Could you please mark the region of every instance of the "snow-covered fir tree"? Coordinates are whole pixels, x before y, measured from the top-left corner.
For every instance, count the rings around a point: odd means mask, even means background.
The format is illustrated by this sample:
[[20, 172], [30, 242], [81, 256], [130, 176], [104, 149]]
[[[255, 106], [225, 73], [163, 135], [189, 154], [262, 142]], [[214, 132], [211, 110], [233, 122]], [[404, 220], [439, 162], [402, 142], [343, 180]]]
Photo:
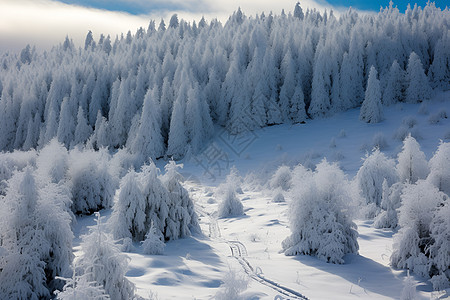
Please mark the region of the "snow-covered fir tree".
[[401, 182], [414, 183], [420, 179], [424, 179], [428, 176], [429, 172], [428, 162], [427, 161], [424, 153], [420, 150], [420, 146], [416, 139], [409, 134], [403, 141], [403, 146], [402, 151], [398, 154], [398, 158], [397, 171]]
[[409, 57], [407, 71], [407, 79], [408, 85], [406, 91], [406, 101], [410, 103], [414, 103], [421, 102], [431, 99], [431, 90], [428, 79], [426, 75], [421, 61], [418, 55], [414, 52], [412, 52]]
[[111, 228], [115, 239], [131, 238], [135, 241], [142, 241], [146, 233], [145, 223], [146, 219], [145, 210], [146, 212], [146, 200], [142, 192], [142, 187], [134, 170], [130, 170], [123, 178], [120, 185], [120, 190], [118, 198], [113, 207], [113, 212], [110, 221]]
[[[224, 25], [216, 20], [196, 26], [174, 17], [168, 29], [162, 19], [158, 28], [149, 25], [148, 30], [140, 29], [134, 34], [130, 32], [112, 42], [110, 37], [101, 34], [97, 41], [92, 32], [88, 32], [83, 47], [77, 49], [68, 36], [62, 44], [43, 53], [28, 45], [21, 53], [5, 53], [0, 56], [2, 71], [0, 78], [0, 149], [7, 150], [42, 147], [55, 137], [68, 148], [88, 141], [96, 149], [102, 146], [117, 148], [134, 144], [134, 154], [141, 147], [145, 147], [145, 156], [156, 158], [166, 154], [180, 159], [190, 147], [192, 152], [201, 151], [202, 143], [210, 137], [211, 123], [223, 126], [235, 133], [283, 122], [301, 122], [307, 119], [331, 115], [360, 105], [364, 98], [364, 86], [372, 86], [369, 71], [372, 64], [378, 71], [384, 103], [388, 105], [403, 98], [402, 75], [406, 70], [405, 90], [406, 102], [426, 101], [430, 95], [428, 79], [434, 87], [444, 90], [449, 88], [449, 57], [447, 48], [448, 32], [436, 28], [447, 28], [446, 13], [430, 3], [422, 8], [418, 7], [403, 14], [391, 6], [370, 17], [349, 10], [338, 17], [332, 14], [313, 11], [304, 12], [298, 2], [291, 17], [284, 14], [267, 17], [249, 18], [240, 9]], [[145, 106], [145, 96], [152, 90], [152, 104]], [[194, 120], [203, 126], [201, 131], [194, 130]], [[143, 143], [150, 136], [155, 136], [155, 143]], [[160, 116], [162, 141], [158, 131]], [[241, 124], [231, 121], [236, 118], [242, 120]], [[200, 51], [198, 45], [208, 45]], [[189, 102], [189, 91], [193, 100]]]
[[[430, 257], [429, 248], [436, 242], [431, 236], [431, 224], [437, 213], [439, 208], [447, 202], [447, 196], [427, 181], [423, 180], [419, 180], [414, 184], [409, 184], [404, 188], [401, 196], [402, 200], [402, 205], [399, 210], [399, 223], [400, 229], [394, 237], [393, 251], [391, 257], [391, 264], [398, 268], [406, 268], [421, 276], [428, 277], [434, 273], [433, 268], [430, 268]], [[441, 235], [441, 239], [446, 237]]]
[[364, 101], [363, 102], [360, 111], [359, 120], [369, 123], [377, 123], [383, 120], [383, 109], [381, 101], [381, 96], [380, 83], [377, 77], [377, 71], [373, 65], [370, 70]]
[[437, 150], [434, 154], [429, 163], [430, 169], [430, 173], [426, 179], [433, 184], [441, 191], [445, 193], [450, 196], [450, 142], [441, 142]]
[[372, 218], [378, 213], [382, 202], [383, 190], [383, 183], [386, 179], [387, 187], [388, 188], [398, 181], [398, 177], [396, 172], [394, 160], [387, 158], [379, 149], [375, 149], [371, 154], [366, 156], [363, 164], [356, 174], [356, 179], [357, 185], [363, 199], [367, 205], [369, 205], [367, 213], [366, 212], [367, 217]]
[[142, 250], [144, 254], [156, 255], [160, 255], [164, 253], [164, 249], [165, 245], [164, 242], [164, 238], [157, 227], [152, 223], [148, 232], [145, 239], [142, 244]]
[[81, 274], [86, 276], [86, 282], [95, 282], [102, 286], [111, 299], [121, 300], [132, 299], [135, 294], [135, 286], [125, 276], [128, 264], [128, 259], [125, 255], [121, 253], [119, 248], [115, 243], [111, 236], [105, 232], [101, 222], [102, 220], [99, 213], [95, 213], [97, 225], [91, 227], [89, 233], [83, 236], [81, 246], [83, 253], [75, 262], [76, 270], [80, 269]]

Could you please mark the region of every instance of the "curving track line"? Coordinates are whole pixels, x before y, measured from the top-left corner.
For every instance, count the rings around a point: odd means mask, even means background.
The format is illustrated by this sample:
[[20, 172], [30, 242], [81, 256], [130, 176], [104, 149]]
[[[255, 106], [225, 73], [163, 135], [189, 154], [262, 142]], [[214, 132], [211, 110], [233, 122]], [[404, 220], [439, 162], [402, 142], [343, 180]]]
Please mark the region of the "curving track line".
[[241, 242], [237, 241], [226, 241], [229, 246], [233, 257], [236, 258], [250, 278], [276, 291], [286, 297], [288, 297], [283, 299], [302, 299], [307, 300], [308, 298], [296, 291], [282, 285], [272, 280], [265, 277], [262, 273], [258, 267], [256, 271], [244, 256], [247, 256], [247, 251], [245, 247]]
[[209, 236], [220, 240], [223, 242], [227, 243], [230, 248], [232, 256], [238, 261], [250, 278], [274, 290], [285, 297], [277, 296], [276, 299], [299, 299], [308, 300], [308, 298], [296, 291], [282, 285], [272, 280], [265, 277], [262, 273], [260, 268], [254, 268], [248, 261], [245, 257], [248, 255], [245, 245], [238, 241], [227, 241], [221, 237], [220, 228], [216, 218], [206, 211], [201, 207], [197, 206], [197, 211], [200, 215], [208, 217], [210, 221], [209, 226]]

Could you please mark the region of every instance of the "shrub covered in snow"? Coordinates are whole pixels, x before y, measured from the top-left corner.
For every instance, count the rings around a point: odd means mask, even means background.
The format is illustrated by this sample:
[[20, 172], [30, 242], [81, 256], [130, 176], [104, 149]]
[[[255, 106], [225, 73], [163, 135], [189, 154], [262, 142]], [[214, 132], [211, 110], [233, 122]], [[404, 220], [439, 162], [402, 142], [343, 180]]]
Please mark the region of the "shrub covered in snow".
[[244, 215], [244, 211], [242, 203], [236, 194], [236, 188], [233, 183], [233, 181], [227, 179], [227, 181], [218, 187], [216, 194], [220, 194], [222, 199], [219, 204], [218, 211], [218, 216], [221, 218], [231, 217]]
[[82, 236], [81, 248], [83, 253], [76, 261], [76, 270], [80, 269], [81, 274], [86, 276], [86, 282], [95, 282], [102, 286], [109, 295], [112, 300], [124, 300], [134, 298], [135, 289], [134, 285], [125, 277], [128, 265], [128, 258], [121, 253], [119, 248], [115, 243], [110, 235], [104, 232], [102, 227], [100, 214], [96, 213], [97, 217], [96, 222], [98, 224], [90, 228], [89, 234]]
[[285, 202], [285, 197], [284, 197], [282, 189], [280, 187], [276, 189], [273, 192], [272, 202], [276, 203]]
[[336, 263], [344, 263], [343, 256], [348, 253], [356, 253], [358, 249], [356, 225], [352, 222], [347, 210], [351, 197], [349, 189], [349, 183], [344, 174], [335, 164], [329, 164], [325, 159], [317, 166], [317, 170], [303, 177], [302, 182], [295, 181], [290, 204], [290, 223], [291, 235], [282, 242], [283, 252], [287, 255], [305, 254], [314, 256], [327, 262]]
[[163, 235], [160, 233], [159, 229], [156, 228], [153, 223], [152, 223], [150, 228], [147, 234], [145, 239], [142, 244], [142, 250], [144, 254], [156, 255], [160, 255], [164, 253], [164, 247], [165, 247]]
[[230, 269], [225, 275], [223, 279], [223, 283], [220, 290], [215, 295], [214, 299], [221, 300], [227, 300], [232, 299], [236, 300], [245, 299], [242, 297], [242, 293], [247, 289], [249, 281], [246, 275], [241, 274], [234, 270]]
[[88, 214], [103, 208], [108, 208], [112, 206], [117, 183], [109, 168], [109, 155], [105, 148], [97, 152], [90, 150], [82, 150], [74, 149], [69, 152], [69, 179], [71, 182], [73, 201], [72, 209], [74, 213]]
[[69, 166], [68, 159], [68, 154], [67, 150], [64, 145], [58, 142], [56, 138], [53, 139], [45, 146], [40, 150], [36, 160], [37, 170], [40, 178], [44, 177], [48, 178], [50, 182], [57, 183], [61, 181], [66, 179]]
[[280, 166], [272, 177], [269, 182], [269, 186], [271, 189], [275, 189], [279, 187], [283, 190], [286, 191], [290, 190], [291, 184], [291, 178], [292, 180], [291, 172], [290, 168], [287, 166]]
[[[363, 164], [356, 175], [356, 181], [362, 197], [365, 199], [366, 204], [374, 204], [377, 208], [381, 206], [383, 187], [382, 188], [383, 182], [386, 178], [388, 188], [398, 180], [395, 167], [395, 163], [392, 159], [388, 159], [379, 149], [375, 149], [370, 155], [366, 156]], [[377, 212], [372, 212], [368, 217], [372, 218]]]
[[66, 283], [61, 291], [55, 291], [56, 299], [61, 300], [79, 300], [83, 299], [96, 300], [107, 300], [111, 298], [106, 292], [103, 287], [96, 282], [87, 280], [87, 274], [77, 275], [74, 270], [72, 278], [65, 278]]

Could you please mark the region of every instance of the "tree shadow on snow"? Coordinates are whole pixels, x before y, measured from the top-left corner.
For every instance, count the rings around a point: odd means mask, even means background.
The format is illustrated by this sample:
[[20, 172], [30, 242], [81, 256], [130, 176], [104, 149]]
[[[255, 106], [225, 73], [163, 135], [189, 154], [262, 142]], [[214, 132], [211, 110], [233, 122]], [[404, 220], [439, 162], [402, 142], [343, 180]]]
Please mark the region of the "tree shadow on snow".
[[[364, 291], [382, 295], [387, 297], [398, 298], [400, 295], [403, 284], [403, 277], [399, 274], [393, 274], [392, 269], [363, 256], [355, 254], [349, 254], [344, 256], [345, 264], [340, 265], [327, 263], [320, 260], [314, 257], [303, 255], [294, 256], [294, 258], [303, 264], [340, 277], [350, 282], [355, 286], [358, 286], [364, 289]], [[349, 292], [351, 291], [351, 287], [349, 285]]]

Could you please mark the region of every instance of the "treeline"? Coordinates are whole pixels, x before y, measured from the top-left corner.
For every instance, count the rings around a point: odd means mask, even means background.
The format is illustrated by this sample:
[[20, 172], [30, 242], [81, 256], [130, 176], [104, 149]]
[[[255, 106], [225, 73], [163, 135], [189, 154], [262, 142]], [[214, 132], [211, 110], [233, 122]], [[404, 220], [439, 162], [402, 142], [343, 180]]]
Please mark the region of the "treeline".
[[[391, 5], [376, 14], [359, 14], [351, 9], [337, 17], [332, 12], [304, 11], [297, 2], [293, 13], [277, 15], [270, 13], [247, 18], [239, 8], [224, 25], [216, 20], [189, 23], [173, 15], [168, 25], [162, 19], [158, 27], [152, 20], [147, 30], [140, 28], [134, 35], [129, 32], [124, 36], [113, 38], [101, 35], [97, 41], [88, 32], [84, 48], [76, 48], [69, 38], [48, 52], [42, 53], [27, 45], [18, 55], [7, 53], [0, 56], [0, 150], [41, 148], [55, 137], [68, 148], [81, 144], [91, 146], [96, 149], [102, 147], [119, 148], [125, 146], [133, 153], [142, 154], [142, 160], [166, 156], [179, 159], [189, 152], [198, 153], [213, 133], [215, 123], [235, 133], [259, 128], [273, 124], [302, 122], [310, 118], [325, 117], [337, 112], [360, 106], [363, 100], [370, 68], [374, 67], [379, 75], [383, 104], [388, 105], [400, 101], [416, 102], [427, 100], [429, 93], [411, 93], [407, 91], [419, 73], [423, 85], [443, 89], [450, 88], [450, 14], [448, 9], [440, 10], [431, 2], [423, 8], [408, 8], [404, 14]], [[414, 56], [414, 64], [408, 63]]]

